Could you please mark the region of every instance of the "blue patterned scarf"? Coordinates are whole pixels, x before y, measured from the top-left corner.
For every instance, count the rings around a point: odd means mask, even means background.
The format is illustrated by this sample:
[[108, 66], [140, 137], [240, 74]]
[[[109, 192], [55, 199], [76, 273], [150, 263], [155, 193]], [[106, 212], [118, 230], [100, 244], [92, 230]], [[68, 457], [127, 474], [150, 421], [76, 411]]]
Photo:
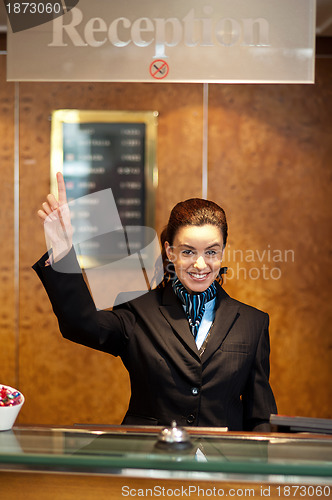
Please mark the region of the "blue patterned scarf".
[[190, 294], [183, 285], [177, 277], [173, 282], [172, 285], [174, 292], [179, 298], [184, 305], [186, 314], [192, 334], [196, 340], [200, 324], [204, 314], [205, 308], [205, 304], [211, 300], [216, 296], [217, 290], [215, 285], [213, 282], [204, 292], [198, 293], [194, 293]]

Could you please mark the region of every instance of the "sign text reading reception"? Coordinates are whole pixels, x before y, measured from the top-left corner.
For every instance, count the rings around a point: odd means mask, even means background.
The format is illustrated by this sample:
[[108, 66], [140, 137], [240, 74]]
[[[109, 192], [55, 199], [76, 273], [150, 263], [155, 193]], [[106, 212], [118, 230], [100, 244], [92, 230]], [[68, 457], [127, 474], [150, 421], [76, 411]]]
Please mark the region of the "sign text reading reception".
[[[9, 27], [8, 42], [8, 61], [7, 74], [8, 80], [47, 81], [202, 82], [229, 83], [312, 83], [314, 79], [315, 21], [315, 0], [211, 0], [163, 0], [159, 2], [152, 0], [125, 0], [121, 2], [110, 0], [81, 0], [69, 11], [44, 24], [14, 33]], [[152, 70], [156, 61], [156, 73]], [[158, 67], [163, 60], [163, 69]]]

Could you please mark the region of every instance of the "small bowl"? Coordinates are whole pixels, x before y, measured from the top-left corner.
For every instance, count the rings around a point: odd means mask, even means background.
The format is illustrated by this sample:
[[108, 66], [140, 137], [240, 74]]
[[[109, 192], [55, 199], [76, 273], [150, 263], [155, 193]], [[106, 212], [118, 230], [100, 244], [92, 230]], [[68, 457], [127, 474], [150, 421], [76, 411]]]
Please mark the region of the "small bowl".
[[[0, 406], [0, 431], [10, 430], [13, 426], [20, 411], [24, 403], [25, 399], [21, 392], [21, 403], [11, 406]], [[9, 390], [14, 391], [20, 392], [13, 388], [4, 384], [0, 384], [0, 387], [4, 387]]]

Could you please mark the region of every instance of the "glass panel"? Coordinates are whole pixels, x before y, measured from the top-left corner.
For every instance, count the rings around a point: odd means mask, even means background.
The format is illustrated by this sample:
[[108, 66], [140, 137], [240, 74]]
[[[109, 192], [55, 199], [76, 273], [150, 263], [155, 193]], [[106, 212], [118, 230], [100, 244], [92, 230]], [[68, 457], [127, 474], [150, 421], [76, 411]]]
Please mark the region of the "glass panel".
[[91, 431], [76, 429], [18, 428], [0, 434], [0, 464], [23, 465], [30, 469], [61, 468], [71, 472], [79, 468], [88, 469], [92, 472], [120, 473], [125, 469], [140, 469], [142, 476], [152, 470], [163, 471], [182, 471], [184, 476], [192, 471], [210, 473], [232, 473], [246, 475], [273, 475], [323, 477], [332, 477], [332, 438], [294, 436], [288, 437], [272, 435], [254, 436], [232, 433], [213, 434], [201, 433], [191, 434], [192, 448], [186, 451], [164, 451], [156, 447], [159, 432], [130, 432], [124, 426], [123, 430]]
[[199, 0], [171, 0], [167, 2], [157, 2], [153, 0], [116, 2], [109, 9], [109, 0], [80, 0], [79, 5], [64, 15], [57, 16], [53, 21], [38, 25], [38, 18], [34, 17], [36, 27], [16, 32], [14, 24], [8, 34], [8, 80], [53, 81], [200, 82], [238, 83], [243, 82], [313, 82], [315, 42], [315, 0], [251, 0], [210, 0], [207, 4]]

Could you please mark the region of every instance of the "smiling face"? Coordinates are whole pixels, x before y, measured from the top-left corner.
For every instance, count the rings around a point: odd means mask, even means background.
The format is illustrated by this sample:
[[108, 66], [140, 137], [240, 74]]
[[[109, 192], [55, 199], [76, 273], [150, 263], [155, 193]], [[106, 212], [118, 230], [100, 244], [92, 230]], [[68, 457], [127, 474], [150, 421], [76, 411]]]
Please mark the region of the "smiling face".
[[183, 226], [179, 228], [175, 235], [172, 247], [166, 240], [165, 246], [167, 257], [173, 263], [176, 275], [189, 292], [203, 292], [211, 285], [218, 275], [223, 254], [223, 238], [220, 230], [217, 226], [207, 224], [200, 226]]

